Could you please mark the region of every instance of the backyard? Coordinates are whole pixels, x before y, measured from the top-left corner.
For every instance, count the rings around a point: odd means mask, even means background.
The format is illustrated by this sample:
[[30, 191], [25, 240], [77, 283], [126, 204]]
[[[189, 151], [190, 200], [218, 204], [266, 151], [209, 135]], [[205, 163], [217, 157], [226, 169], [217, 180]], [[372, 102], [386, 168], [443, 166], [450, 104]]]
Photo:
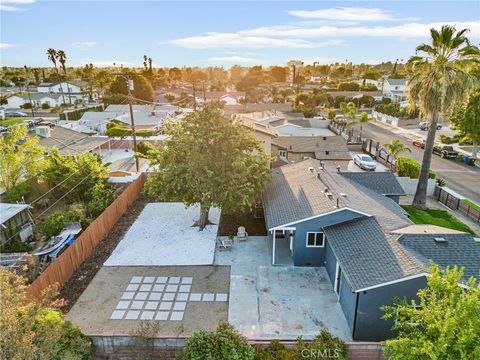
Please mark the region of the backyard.
[[9, 118], [5, 120], [1, 120], [0, 122], [0, 126], [2, 126], [7, 127], [12, 125], [24, 123], [25, 122], [31, 120], [31, 118], [27, 117], [19, 117], [15, 118]]
[[410, 205], [402, 205], [403, 209], [408, 213], [410, 220], [416, 224], [428, 224], [435, 225], [472, 234], [474, 236], [476, 236], [475, 232], [469, 227], [465, 224], [449, 214], [446, 210], [431, 209], [423, 210], [417, 209]]

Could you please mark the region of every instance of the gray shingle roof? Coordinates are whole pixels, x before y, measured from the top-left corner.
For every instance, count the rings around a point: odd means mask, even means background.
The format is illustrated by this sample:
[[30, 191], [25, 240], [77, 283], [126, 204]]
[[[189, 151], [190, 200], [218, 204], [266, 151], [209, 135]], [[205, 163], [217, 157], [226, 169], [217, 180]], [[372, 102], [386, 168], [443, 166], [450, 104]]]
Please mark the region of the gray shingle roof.
[[[438, 234], [405, 234], [401, 235], [399, 242], [407, 248], [418, 260], [427, 265], [429, 264], [429, 260], [433, 260], [437, 264], [442, 267], [451, 266], [456, 265], [460, 267], [465, 267], [464, 278], [468, 278], [472, 276], [479, 278], [480, 272], [480, 250], [478, 246], [471, 235], [466, 233], [454, 234], [448, 232], [442, 233], [440, 230]], [[444, 238], [447, 242], [437, 242], [434, 238]]]
[[397, 179], [395, 175], [391, 172], [345, 172], [341, 175], [372, 190], [380, 194], [385, 195], [407, 195], [403, 189]]
[[387, 81], [390, 85], [397, 86], [401, 86], [406, 84], [406, 79], [387, 79]]
[[399, 235], [387, 235], [374, 217], [363, 217], [344, 223], [338, 224], [324, 228], [327, 240], [340, 264], [343, 272], [353, 291], [362, 289], [426, 272], [422, 263], [418, 261], [402, 246], [397, 241]]
[[[272, 179], [266, 186], [264, 194], [264, 204], [266, 221], [268, 229], [332, 211], [337, 209], [337, 198], [339, 208], [346, 207], [376, 216], [381, 224], [389, 230], [397, 229], [411, 224], [402, 208], [392, 200], [350, 180], [337, 173], [335, 168], [331, 169], [319, 170], [320, 161], [311, 159], [297, 163], [286, 165], [273, 170]], [[325, 193], [325, 189], [332, 193], [332, 200]]]

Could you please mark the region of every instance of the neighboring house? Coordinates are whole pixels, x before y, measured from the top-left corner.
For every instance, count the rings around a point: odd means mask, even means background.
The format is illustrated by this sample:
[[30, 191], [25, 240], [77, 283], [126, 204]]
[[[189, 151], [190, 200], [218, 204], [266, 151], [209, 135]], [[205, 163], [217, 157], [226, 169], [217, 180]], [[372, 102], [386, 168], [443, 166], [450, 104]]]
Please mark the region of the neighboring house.
[[22, 242], [27, 240], [33, 236], [32, 219], [29, 210], [31, 206], [27, 204], [20, 204], [0, 203], [0, 244], [20, 238]]
[[47, 126], [38, 126], [34, 128], [36, 133], [40, 138], [39, 143], [48, 150], [57, 147], [62, 155], [69, 155], [83, 154], [89, 152], [99, 151], [102, 146], [104, 147], [109, 144], [110, 140], [106, 137], [95, 137], [60, 126], [55, 126], [53, 129]]
[[383, 96], [390, 99], [394, 102], [401, 102], [406, 100], [406, 79], [386, 79], [383, 84]]
[[413, 225], [402, 208], [393, 200], [381, 194], [385, 192], [395, 192], [395, 177], [388, 178], [392, 183], [386, 188], [384, 179], [364, 186], [365, 178], [357, 181], [329, 166], [320, 167], [320, 161], [312, 159], [274, 169], [271, 180], [266, 186], [264, 194], [264, 208], [266, 224], [272, 244], [272, 261], [273, 265], [321, 266], [325, 267], [334, 291], [337, 295], [354, 340], [361, 341], [382, 341], [394, 335], [391, 329], [394, 320], [384, 321], [382, 317], [381, 305], [391, 305], [394, 296], [414, 299], [419, 289], [425, 287], [430, 259], [442, 267], [452, 265], [465, 266], [465, 277], [472, 276], [478, 277], [480, 269], [480, 250], [471, 235], [448, 229], [429, 225]]
[[[147, 130], [155, 132], [160, 132], [166, 119], [175, 117], [180, 108], [172, 105], [155, 106], [149, 105], [133, 105], [132, 107], [136, 129], [137, 130]], [[102, 112], [88, 112], [84, 113], [79, 121], [81, 125], [88, 127], [102, 135], [106, 133], [108, 121], [116, 120], [121, 121], [130, 127], [131, 123], [130, 111], [128, 105], [110, 105]]]
[[46, 83], [42, 83], [37, 86], [37, 93], [58, 94], [63, 94], [65, 97], [65, 103], [70, 103], [70, 98], [72, 102], [87, 102], [90, 100], [98, 100], [98, 94], [90, 83], [84, 81], [78, 80], [74, 80], [70, 81], [56, 82]]
[[248, 112], [269, 111], [272, 111], [289, 112], [293, 111], [293, 105], [290, 101], [286, 103], [248, 103], [247, 102], [245, 111]]
[[346, 170], [349, 162], [352, 158], [348, 149], [346, 140], [340, 136], [280, 136], [274, 139], [272, 145], [272, 155], [276, 157], [278, 161], [274, 162], [274, 167], [276, 167], [290, 163], [294, 163], [309, 159], [315, 159], [327, 162], [336, 166], [340, 166], [342, 170]]
[[148, 168], [149, 162], [147, 159], [141, 158], [138, 159], [139, 163], [139, 168], [140, 172], [136, 173], [136, 161], [134, 156], [129, 157], [121, 159], [115, 161], [110, 164], [107, 175], [109, 179], [109, 182], [116, 183], [126, 183], [130, 182], [134, 180], [140, 176], [142, 172], [145, 172]]
[[31, 102], [34, 107], [40, 107], [44, 104], [48, 104], [51, 108], [52, 107], [58, 106], [62, 104], [62, 96], [57, 94], [33, 93], [31, 93], [30, 96], [26, 95], [14, 95], [7, 98], [8, 103], [3, 106], [8, 109], [16, 108], [14, 109], [20, 108], [27, 103]]
[[343, 176], [365, 187], [389, 198], [393, 200], [397, 203], [399, 203], [400, 197], [406, 195], [405, 191], [397, 180], [393, 172], [342, 172]]
[[277, 131], [272, 127], [267, 124], [260, 123], [242, 114], [243, 115], [234, 115], [234, 119], [238, 120], [246, 127], [252, 129], [257, 140], [258, 140], [262, 143], [262, 147], [266, 154], [272, 154], [273, 149], [272, 148], [272, 143], [278, 135]]
[[245, 92], [237, 91], [215, 91], [207, 92], [203, 93], [202, 91], [197, 91], [195, 97], [197, 103], [201, 103], [205, 101], [216, 100], [225, 102], [226, 105], [239, 105], [241, 101], [245, 99]]

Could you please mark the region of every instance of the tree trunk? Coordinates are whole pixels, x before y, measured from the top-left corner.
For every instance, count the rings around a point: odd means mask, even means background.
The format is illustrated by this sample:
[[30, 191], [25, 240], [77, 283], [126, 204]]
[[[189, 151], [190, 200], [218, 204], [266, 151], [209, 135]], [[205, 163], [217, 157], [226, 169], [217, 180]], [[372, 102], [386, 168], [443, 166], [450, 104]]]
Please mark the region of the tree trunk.
[[198, 226], [199, 227], [199, 231], [203, 231], [203, 230], [206, 226], [206, 225], [210, 224], [208, 217], [209, 215], [209, 211], [210, 207], [202, 204], [200, 204], [200, 215], [199, 219], [195, 222], [194, 226]]
[[416, 191], [412, 204], [415, 208], [423, 210], [427, 208], [426, 204], [427, 194], [427, 190], [429, 175], [429, 171], [431, 164], [432, 152], [434, 144], [437, 125], [438, 121], [437, 114], [434, 114], [430, 123], [429, 124], [428, 134], [426, 140], [422, 163]]
[[472, 157], [476, 159], [477, 158], [478, 150], [478, 145], [475, 141], [472, 146]]

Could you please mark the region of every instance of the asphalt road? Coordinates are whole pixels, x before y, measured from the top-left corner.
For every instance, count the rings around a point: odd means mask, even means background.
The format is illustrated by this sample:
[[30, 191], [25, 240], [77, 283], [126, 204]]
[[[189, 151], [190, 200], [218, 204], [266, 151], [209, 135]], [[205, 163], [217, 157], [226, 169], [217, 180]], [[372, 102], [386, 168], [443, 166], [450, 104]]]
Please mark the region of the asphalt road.
[[[446, 182], [446, 186], [480, 204], [480, 169], [474, 166], [470, 166], [453, 160], [444, 159], [434, 154], [432, 156], [432, 164], [431, 168], [437, 173], [437, 177], [444, 179]], [[390, 143], [392, 138], [397, 138], [403, 143], [409, 147], [412, 151], [408, 156], [420, 162], [422, 161], [424, 150], [412, 145], [412, 140], [405, 136], [395, 134], [384, 128], [371, 123], [363, 124], [363, 137], [370, 138], [383, 144]]]

